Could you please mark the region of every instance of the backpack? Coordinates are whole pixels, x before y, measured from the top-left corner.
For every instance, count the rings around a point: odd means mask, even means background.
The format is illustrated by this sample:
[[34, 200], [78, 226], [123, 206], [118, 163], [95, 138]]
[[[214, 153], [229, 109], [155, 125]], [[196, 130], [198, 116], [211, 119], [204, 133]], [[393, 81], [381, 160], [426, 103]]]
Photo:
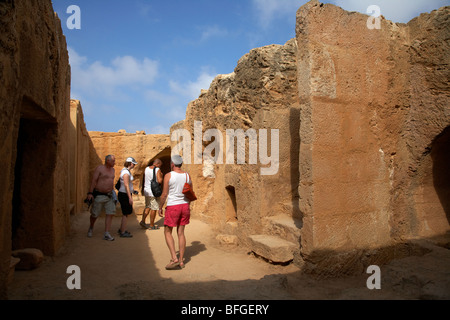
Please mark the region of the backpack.
[[[119, 178], [115, 185], [115, 188], [119, 191], [121, 186], [120, 177]], [[127, 169], [122, 169], [122, 171], [125, 170], [127, 170], [130, 174], [131, 175], [130, 171]]]
[[157, 182], [156, 177], [156, 172], [155, 174], [156, 168], [156, 166], [153, 170], [153, 178], [151, 181], [151, 189], [154, 197], [157, 198], [161, 196], [162, 194], [162, 190], [161, 185]]

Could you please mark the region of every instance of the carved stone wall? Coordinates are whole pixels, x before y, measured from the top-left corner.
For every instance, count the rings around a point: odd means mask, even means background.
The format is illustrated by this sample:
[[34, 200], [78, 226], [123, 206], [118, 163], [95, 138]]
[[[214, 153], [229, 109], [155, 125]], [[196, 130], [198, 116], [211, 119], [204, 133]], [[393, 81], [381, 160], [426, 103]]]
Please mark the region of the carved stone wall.
[[6, 281], [9, 270], [12, 249], [33, 247], [40, 249], [46, 254], [54, 254], [62, 244], [69, 229], [69, 209], [68, 140], [70, 85], [70, 70], [65, 38], [62, 32], [60, 19], [55, 15], [50, 1], [1, 1], [0, 6], [0, 163], [2, 169], [2, 182], [0, 186], [0, 297], [6, 297]]
[[[415, 249], [403, 245], [412, 239], [421, 237], [448, 245], [450, 213], [450, 148], [449, 67], [449, 7], [423, 14], [406, 24], [396, 24], [381, 18], [381, 29], [367, 29], [367, 16], [313, 0], [297, 11], [296, 37], [283, 45], [272, 45], [252, 50], [239, 60], [233, 73], [216, 77], [209, 88], [188, 105], [185, 120], [173, 125], [170, 133], [186, 134], [187, 145], [181, 152], [187, 163], [183, 167], [191, 174], [199, 200], [192, 204], [193, 217], [206, 221], [219, 233], [234, 236], [238, 243], [275, 262], [293, 261], [305, 270], [330, 275], [360, 272], [369, 264], [381, 264], [391, 259], [413, 253]], [[65, 38], [50, 1], [0, 1], [0, 160], [3, 182], [0, 187], [0, 298], [5, 298], [12, 249], [31, 247], [40, 249], [47, 255], [53, 255], [62, 245], [70, 226], [70, 213], [79, 213], [94, 170], [108, 154], [116, 155], [116, 181], [126, 157], [132, 156], [140, 163], [134, 173], [138, 190], [145, 167], [155, 157], [163, 158], [165, 174], [169, 171], [170, 153], [180, 147], [180, 141], [172, 141], [168, 135], [86, 132], [80, 101], [70, 101], [70, 69]], [[235, 150], [227, 150], [233, 140], [227, 140], [229, 130], [241, 130], [248, 137], [234, 138]], [[238, 159], [238, 151], [245, 151], [245, 158]], [[233, 157], [227, 158], [227, 151], [232, 151]], [[210, 163], [207, 154], [216, 159]], [[270, 167], [271, 173], [263, 174]]]
[[[223, 233], [239, 234], [241, 242], [246, 243], [248, 235], [264, 233], [264, 222], [267, 218], [280, 215], [300, 219], [301, 215], [298, 205], [298, 177], [299, 133], [299, 110], [300, 106], [297, 91], [297, 81], [296, 66], [297, 44], [294, 38], [284, 45], [273, 45], [253, 50], [240, 59], [233, 73], [216, 77], [208, 90], [203, 92], [199, 98], [188, 105], [186, 120], [172, 128], [172, 133], [181, 128], [191, 133], [190, 164], [184, 166], [193, 176], [196, 192], [200, 195], [199, 200], [192, 205], [194, 214], [208, 222], [217, 230]], [[227, 148], [231, 147], [231, 140], [227, 140], [227, 130], [242, 130], [243, 134], [254, 133], [243, 140], [234, 137], [231, 161], [227, 160]], [[217, 147], [213, 156], [217, 156], [213, 164], [208, 162], [206, 147], [215, 143]], [[207, 135], [210, 128], [221, 134], [213, 142], [207, 141]], [[279, 153], [268, 164], [264, 164], [264, 156], [275, 156], [272, 151]], [[238, 152], [245, 152], [245, 162], [239, 163]], [[196, 124], [201, 123], [201, 130], [195, 131]], [[260, 151], [263, 146], [267, 146], [267, 152]], [[182, 155], [190, 158], [184, 149]], [[176, 149], [176, 141], [171, 148]], [[250, 141], [254, 141], [254, 150]], [[264, 169], [270, 174], [263, 174]]]
[[77, 100], [71, 100], [70, 104], [71, 122], [69, 128], [69, 143], [70, 190], [70, 210], [71, 214], [76, 214], [83, 211], [85, 208], [84, 203], [91, 181], [90, 171], [91, 167], [90, 161], [91, 155], [95, 154], [95, 150], [85, 124], [81, 102]]
[[115, 133], [93, 132], [95, 131], [88, 132], [92, 142], [92, 149], [90, 163], [90, 177], [92, 177], [93, 173], [98, 165], [103, 164], [107, 155], [114, 155], [116, 159], [115, 171], [116, 175], [115, 181], [117, 181], [126, 159], [129, 157], [135, 158], [138, 163], [133, 172], [134, 179], [134, 186], [135, 190], [140, 190], [139, 188], [144, 171], [150, 161], [157, 157], [162, 158], [164, 165], [162, 169], [164, 173], [170, 172], [170, 148], [171, 144], [169, 135], [147, 135], [143, 132], [133, 133], [127, 133], [121, 130], [121, 132]]
[[[366, 28], [367, 15], [347, 12], [335, 6], [312, 1], [300, 8], [297, 14], [297, 29], [298, 55], [299, 94], [301, 102], [300, 151], [300, 208], [304, 215], [301, 233], [301, 257], [316, 268], [321, 267], [332, 272], [362, 270], [363, 264], [371, 263], [369, 259], [361, 259], [361, 252], [379, 252], [372, 258], [379, 262], [393, 257], [396, 244], [412, 238], [442, 236], [449, 232], [448, 200], [442, 200], [449, 191], [449, 184], [441, 180], [441, 186], [437, 186], [444, 159], [448, 159], [448, 147], [441, 141], [448, 141], [448, 134], [443, 131], [450, 126], [448, 69], [449, 53], [449, 7], [421, 15], [406, 24], [398, 24], [382, 19], [380, 30]], [[433, 164], [435, 158], [439, 158], [439, 164]]]
[[[295, 263], [305, 269], [330, 275], [359, 272], [370, 263], [382, 263], [407, 254], [412, 250], [398, 250], [398, 246], [418, 237], [430, 239], [449, 238], [449, 180], [443, 164], [448, 160], [449, 119], [449, 6], [414, 19], [407, 24], [395, 24], [381, 17], [381, 29], [368, 29], [366, 15], [346, 11], [334, 5], [311, 1], [297, 11], [296, 38], [281, 46], [271, 46], [255, 49], [240, 59], [233, 73], [217, 77], [198, 99], [189, 104], [185, 120], [173, 126], [172, 133], [179, 133], [182, 128], [190, 134], [191, 144], [183, 153], [192, 164], [184, 166], [194, 178], [195, 188], [201, 196], [193, 205], [195, 215], [211, 224], [219, 232], [238, 236], [239, 242], [272, 259], [274, 251], [280, 251], [279, 238], [290, 241], [282, 245], [294, 249]], [[260, 173], [261, 163], [249, 164], [248, 144], [245, 164], [226, 164], [226, 129], [264, 129], [279, 129], [279, 170], [275, 175], [265, 176]], [[210, 153], [212, 146], [219, 157], [213, 164], [207, 163], [202, 152]], [[215, 129], [222, 134], [212, 139], [207, 138], [209, 129]]]

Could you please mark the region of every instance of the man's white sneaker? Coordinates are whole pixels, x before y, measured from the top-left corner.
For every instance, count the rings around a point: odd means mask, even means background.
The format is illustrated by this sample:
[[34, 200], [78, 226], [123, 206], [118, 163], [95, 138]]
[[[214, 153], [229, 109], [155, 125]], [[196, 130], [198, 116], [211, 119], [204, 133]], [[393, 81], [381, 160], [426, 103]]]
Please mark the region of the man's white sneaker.
[[114, 237], [111, 236], [109, 232], [105, 232], [104, 237], [103, 239], [109, 241], [113, 241], [115, 240]]
[[93, 231], [90, 227], [87, 234], [87, 235], [90, 239], [93, 235]]

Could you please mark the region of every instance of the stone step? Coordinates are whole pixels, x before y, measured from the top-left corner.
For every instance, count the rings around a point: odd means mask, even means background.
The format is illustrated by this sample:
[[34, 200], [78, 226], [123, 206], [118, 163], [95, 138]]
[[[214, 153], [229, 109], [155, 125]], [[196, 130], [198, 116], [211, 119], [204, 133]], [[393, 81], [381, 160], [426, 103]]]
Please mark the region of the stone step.
[[251, 250], [258, 255], [263, 257], [272, 262], [277, 263], [285, 263], [289, 262], [293, 260], [293, 256], [294, 250], [298, 248], [298, 245], [292, 242], [284, 240], [280, 238], [275, 236], [265, 235], [252, 235], [248, 237], [249, 239]]
[[285, 215], [279, 215], [277, 216], [267, 217], [263, 219], [264, 233], [276, 236], [288, 241], [298, 244], [300, 243], [300, 231], [302, 227], [302, 221], [293, 217]]

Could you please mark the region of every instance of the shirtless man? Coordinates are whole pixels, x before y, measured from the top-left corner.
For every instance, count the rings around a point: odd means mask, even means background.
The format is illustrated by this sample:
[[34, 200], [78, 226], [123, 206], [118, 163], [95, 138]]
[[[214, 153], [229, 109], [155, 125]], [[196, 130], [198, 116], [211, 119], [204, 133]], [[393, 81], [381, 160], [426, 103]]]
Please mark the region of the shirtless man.
[[114, 167], [115, 163], [115, 158], [112, 154], [105, 157], [105, 164], [97, 167], [94, 173], [91, 185], [88, 194], [88, 200], [93, 201], [90, 219], [90, 227], [88, 231], [88, 237], [92, 237], [93, 228], [96, 221], [102, 211], [103, 207], [105, 208], [106, 217], [105, 222], [105, 229], [104, 240], [113, 241], [114, 239], [109, 232], [112, 222], [113, 217], [116, 211], [116, 203], [113, 195], [114, 193], [114, 185], [115, 171]]

